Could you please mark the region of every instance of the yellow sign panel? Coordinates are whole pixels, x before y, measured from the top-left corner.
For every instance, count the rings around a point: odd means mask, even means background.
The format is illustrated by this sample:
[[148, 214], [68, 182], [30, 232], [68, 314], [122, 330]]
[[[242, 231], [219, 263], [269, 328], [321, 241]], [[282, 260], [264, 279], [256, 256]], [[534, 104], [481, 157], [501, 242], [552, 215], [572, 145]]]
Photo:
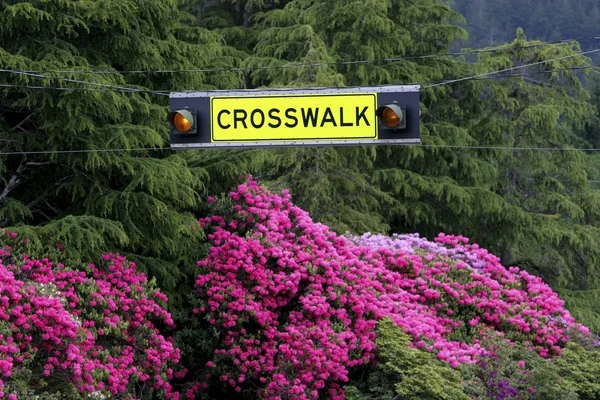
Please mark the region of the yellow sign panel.
[[378, 139], [378, 127], [376, 115], [377, 93], [339, 93], [337, 94], [315, 94], [247, 96], [241, 97], [225, 96], [211, 97], [211, 142], [305, 141], [316, 140], [343, 140]]

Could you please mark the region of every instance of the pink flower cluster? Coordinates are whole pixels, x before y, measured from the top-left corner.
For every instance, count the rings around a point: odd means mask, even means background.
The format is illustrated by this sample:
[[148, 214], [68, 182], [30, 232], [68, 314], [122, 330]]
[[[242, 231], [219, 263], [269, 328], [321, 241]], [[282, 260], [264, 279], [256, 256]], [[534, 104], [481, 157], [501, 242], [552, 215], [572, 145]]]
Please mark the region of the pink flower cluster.
[[[33, 260], [26, 256], [19, 260], [11, 254], [11, 249], [3, 239], [5, 246], [0, 252], [0, 387], [0, 398], [16, 399], [18, 394], [15, 384], [18, 379], [30, 379], [25, 383], [30, 387], [45, 387], [45, 391], [56, 389], [64, 392], [70, 386], [82, 393], [94, 393], [108, 398], [117, 397], [130, 398], [147, 394], [149, 389], [162, 392], [166, 399], [177, 399], [180, 395], [174, 391], [169, 382], [174, 374], [169, 365], [179, 361], [179, 350], [174, 348], [171, 340], [160, 335], [154, 321], [173, 327], [172, 317], [155, 300], [166, 302], [165, 295], [151, 289], [145, 275], [136, 272], [134, 264], [117, 255], [105, 254], [103, 266], [88, 265], [87, 272], [70, 269], [62, 264], [54, 264], [47, 259]], [[15, 238], [14, 234], [6, 233], [8, 238]]]
[[[340, 385], [348, 381], [350, 368], [371, 363], [375, 360], [375, 327], [380, 319], [389, 317], [414, 339], [413, 345], [432, 352], [452, 365], [474, 362], [478, 356], [485, 353], [480, 341], [491, 333], [527, 343], [544, 355], [558, 354], [567, 340], [566, 329], [576, 324], [557, 296], [541, 280], [515, 268], [505, 269], [496, 257], [475, 245], [468, 245], [465, 238], [441, 235], [432, 243], [414, 236], [385, 237], [368, 235], [358, 238], [338, 236], [323, 225], [313, 222], [307, 213], [292, 204], [288, 193], [284, 191], [281, 196], [272, 194], [250, 179], [229, 195], [233, 207], [224, 213], [200, 220], [201, 225], [212, 229], [209, 238], [212, 244], [207, 259], [197, 262], [202, 270], [196, 281], [198, 307], [193, 312], [208, 320], [221, 334], [219, 345], [207, 366], [211, 371], [205, 378], [216, 376], [235, 391], [261, 386], [260, 397], [267, 399], [316, 399], [324, 391], [333, 399], [344, 399], [344, 393]], [[195, 397], [192, 390], [187, 397]]]
[[[584, 334], [590, 334], [589, 329], [577, 323], [564, 307], [564, 303], [552, 289], [539, 278], [515, 267], [506, 268], [501, 265], [499, 258], [476, 244], [468, 244], [469, 240], [465, 237], [440, 234], [433, 242], [420, 238], [417, 234], [392, 236], [372, 235], [367, 233], [360, 237], [349, 237], [356, 245], [367, 246], [381, 252], [393, 251], [408, 254], [425, 254], [425, 270], [421, 271], [420, 278], [425, 280], [428, 289], [416, 291], [424, 293], [434, 289], [450, 307], [443, 305], [449, 313], [463, 312], [463, 321], [468, 321], [468, 326], [495, 330], [497, 335], [502, 335], [513, 341], [519, 341], [528, 345], [542, 356], [557, 355], [569, 339], [567, 332], [574, 328]], [[464, 318], [469, 314], [473, 317], [469, 319]]]

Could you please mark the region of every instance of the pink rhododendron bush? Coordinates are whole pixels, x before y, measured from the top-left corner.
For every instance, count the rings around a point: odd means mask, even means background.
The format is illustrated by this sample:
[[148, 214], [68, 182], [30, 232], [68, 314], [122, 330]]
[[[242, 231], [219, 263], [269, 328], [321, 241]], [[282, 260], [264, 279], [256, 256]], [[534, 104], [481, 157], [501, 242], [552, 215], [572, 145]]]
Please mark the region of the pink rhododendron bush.
[[288, 399], [344, 398], [343, 386], [355, 368], [372, 364], [376, 358], [376, 324], [386, 316], [412, 338], [412, 347], [425, 350], [452, 366], [474, 363], [488, 351], [483, 345], [490, 336], [521, 344], [545, 357], [560, 355], [569, 338], [569, 332], [588, 333], [586, 328], [577, 324], [554, 292], [538, 278], [518, 268], [504, 268], [497, 257], [460, 236], [441, 235], [431, 242], [412, 235], [385, 237], [367, 234], [361, 237], [339, 236], [323, 225], [313, 222], [306, 212], [293, 205], [287, 192], [280, 195], [272, 194], [250, 180], [228, 196], [213, 203], [215, 215], [200, 220], [208, 232], [211, 245], [208, 257], [201, 261], [193, 310], [198, 321], [207, 324], [214, 346], [204, 361], [207, 370], [188, 393], [190, 398], [220, 386], [236, 392], [257, 391], [261, 399]]
[[0, 235], [3, 245], [0, 255], [0, 398], [17, 399], [29, 399], [37, 395], [54, 396], [58, 398], [148, 398], [153, 392], [160, 393], [166, 398], [177, 398], [168, 382], [173, 373], [168, 364], [179, 362], [179, 351], [173, 347], [171, 340], [160, 335], [155, 325], [172, 326], [174, 321], [161, 305], [166, 299], [160, 292], [156, 291], [143, 274], [136, 272], [135, 265], [116, 255], [108, 254], [104, 256], [102, 265], [90, 265], [80, 270], [73, 269], [61, 264], [54, 264], [46, 259], [37, 260], [11, 253], [10, 241], [16, 241], [16, 234], [5, 231]]

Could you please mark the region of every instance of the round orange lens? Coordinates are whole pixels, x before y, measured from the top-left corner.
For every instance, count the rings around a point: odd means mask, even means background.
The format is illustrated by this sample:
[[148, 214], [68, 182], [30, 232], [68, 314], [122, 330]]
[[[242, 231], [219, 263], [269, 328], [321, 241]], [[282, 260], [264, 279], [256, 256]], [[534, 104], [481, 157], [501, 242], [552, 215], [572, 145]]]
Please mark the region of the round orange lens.
[[383, 110], [382, 116], [382, 120], [384, 125], [389, 128], [395, 128], [399, 126], [401, 121], [400, 116], [397, 115], [391, 108], [387, 107]]
[[176, 113], [173, 118], [173, 124], [177, 131], [182, 132], [188, 132], [192, 127], [192, 122], [185, 117], [180, 113]]

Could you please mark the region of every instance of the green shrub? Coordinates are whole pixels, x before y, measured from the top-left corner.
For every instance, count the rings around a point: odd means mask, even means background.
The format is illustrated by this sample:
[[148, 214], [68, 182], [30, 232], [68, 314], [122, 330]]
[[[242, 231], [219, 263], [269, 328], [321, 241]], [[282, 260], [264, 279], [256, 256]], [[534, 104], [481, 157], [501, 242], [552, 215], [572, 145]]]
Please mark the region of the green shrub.
[[347, 400], [366, 400], [370, 399], [385, 400], [469, 400], [468, 396], [462, 391], [459, 372], [442, 363], [427, 352], [409, 347], [410, 338], [388, 318], [378, 322], [377, 333], [378, 363], [365, 380], [358, 385], [345, 388]]

